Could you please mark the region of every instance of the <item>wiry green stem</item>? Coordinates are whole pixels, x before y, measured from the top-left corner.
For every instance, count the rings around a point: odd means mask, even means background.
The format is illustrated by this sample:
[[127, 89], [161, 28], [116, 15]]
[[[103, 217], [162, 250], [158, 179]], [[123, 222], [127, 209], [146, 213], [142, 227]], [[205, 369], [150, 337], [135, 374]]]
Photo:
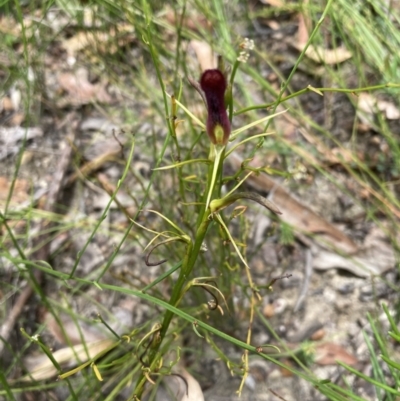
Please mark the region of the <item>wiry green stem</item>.
[[392, 83], [386, 83], [382, 84], [357, 88], [334, 88], [324, 87], [314, 88], [309, 85], [305, 88], [286, 96], [283, 96], [279, 99], [272, 102], [257, 105], [253, 105], [245, 108], [240, 109], [233, 113], [235, 116], [251, 111], [261, 109], [268, 109], [286, 101], [290, 99], [294, 98], [311, 91], [324, 93], [325, 92], [343, 93], [352, 94], [356, 94], [362, 92], [374, 91], [387, 88], [400, 88], [400, 84]]
[[[212, 179], [213, 172], [213, 168], [219, 169], [222, 166], [216, 166], [210, 165], [208, 173], [207, 187], [206, 187], [203, 198], [204, 203], [200, 210], [195, 238], [195, 239], [188, 244], [178, 279], [174, 286], [172, 294], [170, 299], [169, 304], [176, 307], [181, 299], [183, 289], [185, 285], [190, 277], [201, 250], [202, 245], [210, 223], [209, 215], [209, 211], [205, 204], [208, 193], [215, 193], [221, 183]], [[166, 335], [174, 314], [170, 310], [166, 310], [160, 332], [160, 341], [157, 346], [150, 351], [149, 358], [150, 372], [157, 367], [161, 357], [159, 350]], [[139, 400], [143, 393], [147, 378], [142, 374], [139, 378], [135, 390], [135, 395]], [[222, 164], [222, 157], [218, 163]]]

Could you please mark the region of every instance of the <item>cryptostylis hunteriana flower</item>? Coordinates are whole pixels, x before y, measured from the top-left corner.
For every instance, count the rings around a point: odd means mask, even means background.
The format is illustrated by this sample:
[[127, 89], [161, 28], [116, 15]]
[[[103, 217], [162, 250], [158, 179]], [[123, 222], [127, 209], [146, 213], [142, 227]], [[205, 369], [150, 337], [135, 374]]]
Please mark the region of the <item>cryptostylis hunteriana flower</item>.
[[227, 87], [226, 79], [223, 73], [218, 69], [210, 69], [203, 72], [200, 81], [200, 86], [206, 98], [208, 115], [206, 126], [207, 133], [211, 141], [215, 145], [221, 145], [223, 146], [227, 144], [231, 131], [231, 127], [227, 113], [224, 98]]

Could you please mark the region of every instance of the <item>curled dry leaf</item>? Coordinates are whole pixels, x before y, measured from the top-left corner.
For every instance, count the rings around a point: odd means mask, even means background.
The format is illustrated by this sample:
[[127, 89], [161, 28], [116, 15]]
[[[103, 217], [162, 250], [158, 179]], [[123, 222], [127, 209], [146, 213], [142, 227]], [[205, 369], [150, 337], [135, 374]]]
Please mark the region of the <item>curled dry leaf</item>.
[[356, 357], [348, 352], [341, 346], [337, 344], [330, 342], [319, 344], [315, 346], [315, 362], [320, 365], [335, 365], [337, 361], [343, 362], [350, 366], [354, 365], [358, 362]]
[[[12, 195], [11, 200], [11, 205], [20, 204], [28, 200], [29, 198], [29, 194], [31, 187], [28, 181], [21, 179], [16, 179], [14, 186]], [[12, 182], [5, 177], [0, 176], [0, 211], [3, 205], [7, 199], [11, 186]]]
[[285, 6], [285, 2], [282, 0], [261, 0], [261, 3], [278, 8], [281, 8]]
[[313, 341], [318, 341], [325, 337], [326, 333], [324, 329], [322, 328], [320, 328], [311, 335], [310, 339]]
[[205, 30], [211, 30], [212, 24], [210, 20], [202, 14], [198, 13], [195, 8], [191, 9], [187, 9], [185, 14], [181, 21], [181, 14], [175, 12], [171, 7], [167, 6], [165, 9], [164, 13], [166, 21], [175, 27], [182, 24], [182, 26], [191, 31], [197, 32]]
[[375, 97], [368, 93], [360, 93], [358, 97], [357, 111], [357, 115], [364, 124], [370, 125], [370, 121], [373, 115], [378, 111], [382, 112], [388, 120], [393, 120], [400, 119], [400, 112], [398, 108], [392, 103], [388, 101], [376, 99]]
[[191, 40], [189, 45], [194, 51], [202, 71], [204, 71], [208, 69], [212, 69], [216, 68], [217, 64], [217, 60], [211, 47], [207, 42], [196, 40]]
[[[58, 323], [50, 313], [47, 313], [45, 319], [47, 328], [52, 335], [56, 339], [58, 343], [65, 345], [69, 344], [75, 345], [83, 343], [81, 342], [90, 343], [94, 343], [107, 337], [104, 332], [97, 327], [92, 325], [89, 325], [83, 322], [77, 326], [77, 321], [66, 315], [60, 315], [58, 320], [62, 322], [63, 328], [61, 329]], [[68, 340], [64, 337], [67, 336]]]
[[200, 386], [198, 382], [194, 379], [192, 375], [191, 375], [185, 370], [184, 370], [179, 373], [185, 378], [188, 387], [187, 391], [182, 398], [181, 401], [204, 401], [204, 396]]
[[352, 257], [348, 257], [325, 250], [318, 250], [314, 256], [313, 263], [313, 267], [318, 270], [327, 270], [333, 268], [342, 268], [360, 277], [368, 277], [372, 274], [376, 275], [380, 275], [393, 268], [396, 263], [396, 257], [392, 246], [387, 241], [383, 232], [379, 228], [374, 228], [368, 234], [364, 241], [363, 247]]
[[[71, 343], [72, 347], [67, 346], [58, 350], [53, 353], [53, 357], [63, 369], [69, 369], [78, 364], [82, 364], [91, 359], [115, 343], [115, 338], [108, 338], [113, 335], [107, 330], [106, 332], [103, 325], [96, 324], [96, 326], [81, 322], [77, 328], [77, 322], [69, 316], [63, 314], [59, 317], [63, 326], [63, 331], [59, 326], [57, 322], [52, 315], [48, 313], [45, 318], [47, 328], [59, 344], [65, 345]], [[55, 376], [59, 373], [49, 358], [45, 354], [29, 356], [23, 360], [26, 367], [30, 374], [20, 379], [24, 382], [45, 380]], [[125, 331], [127, 328], [132, 326], [132, 316], [131, 305], [126, 302], [112, 309], [116, 320], [109, 323], [110, 327], [117, 332]], [[64, 335], [69, 337], [67, 342]]]
[[[334, 49], [325, 49], [319, 46], [309, 45], [306, 51], [305, 55], [310, 59], [317, 63], [328, 64], [328, 65], [341, 63], [351, 58], [352, 54], [346, 48], [342, 47], [338, 47]], [[293, 46], [300, 52], [302, 52], [308, 41], [311, 21], [305, 17], [303, 13], [299, 13], [298, 17], [299, 21], [299, 29], [298, 33], [297, 42]]]
[[158, 388], [156, 396], [156, 401], [204, 401], [204, 396], [200, 386], [196, 379], [185, 370], [181, 368], [176, 374], [163, 377], [162, 385]]
[[118, 24], [114, 27], [111, 27], [110, 31], [106, 32], [96, 31], [82, 31], [73, 36], [68, 39], [62, 41], [62, 46], [66, 51], [70, 59], [74, 60], [78, 53], [87, 48], [94, 48], [99, 52], [115, 53], [122, 47], [133, 41], [135, 37], [134, 27], [130, 24]]
[[[103, 339], [103, 340], [77, 345], [73, 347], [66, 347], [55, 351], [52, 355], [55, 360], [65, 369], [70, 368], [78, 363], [82, 363], [93, 358], [101, 352], [105, 350], [112, 345], [115, 341], [108, 339]], [[53, 363], [46, 355], [25, 357], [24, 362], [26, 368], [29, 372], [29, 374], [19, 379], [24, 382], [39, 381], [48, 379], [56, 376], [58, 372]]]
[[81, 68], [74, 73], [70, 72], [62, 73], [58, 76], [58, 82], [61, 88], [67, 93], [67, 97], [59, 102], [59, 106], [62, 107], [67, 105], [78, 106], [84, 105], [93, 102], [110, 103], [112, 99], [106, 90], [104, 83], [92, 84], [88, 79], [88, 70]]
[[21, 28], [20, 24], [16, 23], [15, 19], [10, 16], [5, 15], [1, 15], [0, 18], [0, 32], [4, 34], [13, 35], [17, 37], [20, 35]]
[[[341, 63], [351, 58], [352, 56], [351, 52], [344, 47], [340, 47], [333, 49], [325, 49], [319, 46], [310, 45], [305, 52], [305, 56], [317, 63], [332, 65]], [[305, 44], [295, 44], [294, 46], [299, 52], [303, 51]]]

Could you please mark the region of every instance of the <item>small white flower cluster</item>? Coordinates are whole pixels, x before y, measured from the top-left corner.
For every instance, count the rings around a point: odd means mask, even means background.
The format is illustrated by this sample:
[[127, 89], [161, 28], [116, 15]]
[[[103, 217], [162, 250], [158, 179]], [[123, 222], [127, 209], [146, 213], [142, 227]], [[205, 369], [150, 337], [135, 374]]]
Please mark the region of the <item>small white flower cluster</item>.
[[243, 42], [239, 45], [240, 48], [246, 50], [253, 50], [255, 46], [254, 43], [255, 42], [251, 39], [245, 38]]
[[244, 40], [239, 46], [240, 49], [244, 49], [242, 51], [241, 50], [237, 59], [240, 62], [246, 63], [248, 60], [250, 56], [249, 50], [250, 51], [254, 49], [254, 41], [250, 39], [246, 38]]
[[251, 55], [247, 52], [243, 51], [242, 50], [237, 58], [237, 59], [239, 62], [246, 63], [248, 60], [250, 56]]

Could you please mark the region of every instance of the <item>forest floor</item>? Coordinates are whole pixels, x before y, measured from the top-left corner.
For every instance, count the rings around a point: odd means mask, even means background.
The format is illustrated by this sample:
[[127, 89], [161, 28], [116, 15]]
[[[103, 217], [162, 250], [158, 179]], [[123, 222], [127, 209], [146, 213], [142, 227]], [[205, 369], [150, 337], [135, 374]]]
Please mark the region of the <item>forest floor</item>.
[[[224, 332], [245, 342], [251, 327], [251, 345], [276, 345], [281, 351], [265, 347], [264, 351], [288, 366], [345, 388], [364, 400], [383, 399], [376, 387], [345, 369], [338, 360], [372, 378], [377, 371], [371, 356], [376, 330], [387, 335], [389, 326], [382, 302], [397, 319], [399, 312], [399, 252], [400, 134], [399, 87], [386, 87], [400, 82], [393, 58], [384, 67], [371, 57], [346, 20], [346, 7], [335, 4], [318, 31], [318, 38], [296, 66], [323, 9], [314, 4], [302, 9], [296, 2], [262, 0], [237, 5], [222, 16], [208, 4], [166, 5], [152, 8], [153, 42], [148, 42], [148, 25], [140, 7], [102, 4], [75, 8], [58, 5], [46, 9], [28, 7], [0, 14], [0, 31], [4, 37], [0, 49], [0, 305], [2, 373], [0, 398], [22, 400], [57, 400], [78, 399], [71, 389], [94, 400], [125, 400], [131, 397], [136, 378], [118, 387], [127, 372], [103, 366], [104, 381], [97, 380], [95, 369], [85, 368], [67, 381], [55, 381], [60, 373], [45, 353], [71, 349], [69, 345], [100, 344], [98, 348], [56, 354], [63, 373], [110, 346], [112, 338], [144, 326], [148, 332], [164, 310], [157, 305], [101, 285], [141, 290], [182, 259], [183, 245], [158, 247], [148, 259], [169, 259], [163, 266], [149, 266], [145, 248], [153, 236], [131, 220], [157, 233], [163, 223], [152, 209], [190, 228], [187, 208], [180, 194], [179, 178], [190, 199], [198, 187], [197, 170], [182, 169], [183, 178], [173, 170], [153, 170], [159, 160], [164, 167], [178, 160], [173, 146], [163, 149], [169, 134], [158, 72], [169, 95], [175, 94], [195, 118], [205, 122], [207, 112], [201, 99], [186, 78], [199, 78], [202, 70], [216, 67], [216, 54], [221, 54], [229, 65], [243, 49], [244, 37], [255, 42], [247, 61], [239, 66], [234, 85], [234, 130], [268, 115], [293, 68], [297, 67], [275, 112], [283, 112], [272, 119], [261, 147], [257, 140], [238, 147], [227, 160], [224, 175], [233, 175], [245, 164], [259, 170], [248, 178], [243, 188], [267, 197], [283, 212], [278, 218], [246, 201], [243, 216], [232, 222], [232, 233], [243, 248], [260, 296], [257, 306], [251, 305], [244, 265], [227, 251], [216, 230], [211, 233], [197, 278], [212, 275], [225, 299], [218, 299], [224, 314], [198, 311], [206, 293], [188, 295], [183, 308]], [[219, 337], [199, 337], [190, 325], [182, 326], [177, 317], [171, 349], [181, 349], [179, 364], [198, 381], [208, 401], [237, 400], [243, 374], [243, 350]], [[326, 400], [314, 385], [289, 370], [251, 354], [240, 400]], [[208, 140], [194, 120], [177, 107], [177, 137], [185, 157], [208, 159]], [[151, 294], [167, 301], [176, 276], [172, 275], [152, 289]], [[393, 1], [391, 12], [393, 25], [399, 27], [400, 6]], [[140, 366], [139, 345], [128, 351], [133, 365]], [[394, 360], [400, 360], [398, 345], [388, 340], [387, 347]], [[359, 14], [380, 27], [380, 14]], [[250, 134], [262, 134], [264, 123], [250, 129]], [[354, 30], [363, 22], [354, 17]], [[339, 18], [348, 23], [341, 32]], [[156, 399], [167, 399], [160, 389]], [[250, 107], [270, 103], [272, 107]], [[151, 47], [156, 48], [156, 65]], [[231, 365], [216, 350], [221, 350]]]

